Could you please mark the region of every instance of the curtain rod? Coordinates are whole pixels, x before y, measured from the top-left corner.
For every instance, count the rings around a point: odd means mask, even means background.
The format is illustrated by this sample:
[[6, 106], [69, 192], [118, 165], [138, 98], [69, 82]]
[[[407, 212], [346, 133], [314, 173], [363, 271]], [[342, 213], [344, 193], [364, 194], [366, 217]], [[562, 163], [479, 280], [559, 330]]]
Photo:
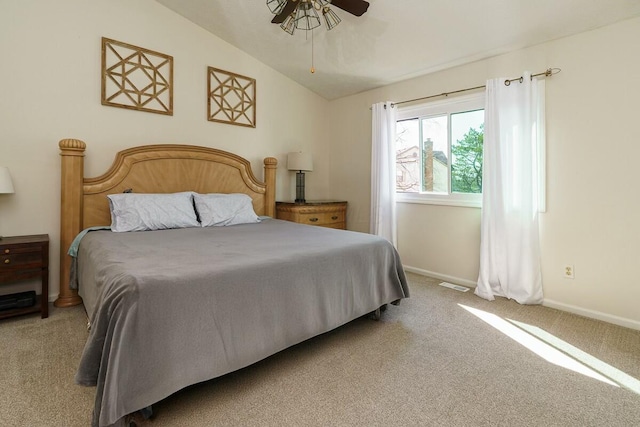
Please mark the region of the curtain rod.
[[[443, 96], [469, 91], [486, 88], [486, 85], [482, 85], [480, 86], [472, 87], [449, 92], [423, 97], [392, 103], [391, 102], [391, 107], [402, 104], [422, 100]], [[551, 76], [560, 72], [562, 70], [559, 68], [549, 68], [543, 72], [531, 75], [531, 78], [539, 76], [543, 76], [547, 77]], [[521, 83], [523, 82], [523, 78], [522, 76], [512, 79], [505, 80], [504, 85], [509, 86], [513, 82], [517, 81]]]

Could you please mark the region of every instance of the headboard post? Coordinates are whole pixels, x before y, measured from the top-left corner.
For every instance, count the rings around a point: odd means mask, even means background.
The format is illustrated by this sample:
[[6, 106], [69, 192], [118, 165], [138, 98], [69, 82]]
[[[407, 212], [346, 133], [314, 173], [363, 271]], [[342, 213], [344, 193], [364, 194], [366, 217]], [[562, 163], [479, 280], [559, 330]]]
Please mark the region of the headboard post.
[[264, 159], [264, 180], [266, 185], [265, 204], [265, 215], [275, 218], [275, 197], [276, 179], [277, 159], [273, 157], [268, 157]]
[[71, 259], [67, 252], [76, 235], [81, 231], [82, 223], [82, 211], [84, 168], [84, 153], [86, 145], [83, 141], [75, 139], [63, 139], [59, 143], [62, 167], [61, 172], [61, 190], [60, 271], [59, 296], [53, 304], [57, 307], [68, 307], [80, 304], [82, 300], [75, 289], [69, 287]]

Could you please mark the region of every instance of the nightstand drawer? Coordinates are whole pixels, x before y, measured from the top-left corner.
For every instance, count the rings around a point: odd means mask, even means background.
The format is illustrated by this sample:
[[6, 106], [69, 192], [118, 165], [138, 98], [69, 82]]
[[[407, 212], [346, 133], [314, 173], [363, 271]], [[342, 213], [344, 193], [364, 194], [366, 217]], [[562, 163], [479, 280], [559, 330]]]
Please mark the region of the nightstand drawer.
[[299, 214], [299, 222], [304, 224], [321, 225], [326, 225], [334, 223], [341, 223], [345, 221], [345, 212], [317, 212], [315, 213], [303, 213]]
[[11, 269], [18, 268], [22, 269], [27, 268], [40, 268], [43, 264], [41, 251], [33, 252], [24, 252], [12, 251], [14, 252], [7, 255], [3, 252], [0, 256], [0, 271], [7, 269]]
[[36, 278], [41, 277], [43, 271], [39, 268], [33, 269], [0, 269], [0, 283], [8, 283]]

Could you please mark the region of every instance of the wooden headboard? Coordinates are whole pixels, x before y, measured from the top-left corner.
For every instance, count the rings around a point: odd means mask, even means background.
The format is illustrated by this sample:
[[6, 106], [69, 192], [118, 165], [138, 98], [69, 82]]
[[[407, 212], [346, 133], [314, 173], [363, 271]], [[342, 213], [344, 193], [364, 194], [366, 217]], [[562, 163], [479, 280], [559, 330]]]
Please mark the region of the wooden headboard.
[[62, 160], [61, 181], [60, 293], [54, 304], [59, 307], [73, 306], [83, 302], [75, 290], [69, 288], [71, 258], [66, 253], [73, 240], [83, 229], [93, 226], [110, 225], [111, 221], [107, 195], [122, 192], [129, 189], [136, 193], [169, 193], [185, 191], [194, 191], [200, 193], [245, 193], [253, 199], [254, 209], [258, 215], [275, 216], [275, 190], [277, 159], [270, 157], [264, 159], [264, 182], [258, 181], [253, 174], [249, 161], [232, 153], [205, 147], [185, 145], [149, 145], [132, 148], [118, 152], [112, 165], [106, 173], [96, 178], [84, 178], [84, 155], [86, 144], [82, 141], [74, 139], [64, 139], [59, 142]]

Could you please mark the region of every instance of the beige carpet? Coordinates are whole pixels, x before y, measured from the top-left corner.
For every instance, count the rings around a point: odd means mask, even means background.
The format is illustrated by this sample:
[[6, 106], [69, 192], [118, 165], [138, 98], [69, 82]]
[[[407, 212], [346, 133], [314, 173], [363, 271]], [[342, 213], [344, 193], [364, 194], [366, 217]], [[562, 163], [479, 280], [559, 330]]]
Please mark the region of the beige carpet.
[[[438, 286], [439, 281], [409, 274], [412, 298], [386, 310], [380, 323], [363, 318], [273, 356], [250, 367], [215, 380], [190, 387], [154, 405], [155, 418], [142, 424], [146, 426], [629, 426], [640, 425], [640, 395], [622, 387], [613, 386], [548, 362], [462, 308], [461, 304], [538, 327], [545, 331], [637, 379], [640, 375], [640, 332], [538, 306], [522, 306], [507, 300], [488, 302], [472, 295]], [[0, 426], [88, 426], [95, 390], [74, 385], [73, 377], [86, 336], [84, 312], [80, 307], [68, 309], [52, 309], [50, 319], [40, 320], [37, 315], [0, 321]]]

